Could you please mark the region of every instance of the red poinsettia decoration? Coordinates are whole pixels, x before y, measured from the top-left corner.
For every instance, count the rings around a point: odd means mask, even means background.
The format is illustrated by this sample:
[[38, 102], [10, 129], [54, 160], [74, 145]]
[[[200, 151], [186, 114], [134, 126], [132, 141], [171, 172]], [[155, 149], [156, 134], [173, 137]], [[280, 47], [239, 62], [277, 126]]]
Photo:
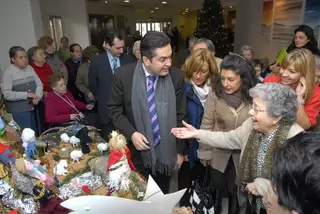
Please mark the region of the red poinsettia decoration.
[[83, 185], [82, 187], [82, 191], [88, 195], [91, 194], [91, 190], [88, 185]]
[[18, 214], [17, 210], [13, 210], [8, 213], [9, 214]]

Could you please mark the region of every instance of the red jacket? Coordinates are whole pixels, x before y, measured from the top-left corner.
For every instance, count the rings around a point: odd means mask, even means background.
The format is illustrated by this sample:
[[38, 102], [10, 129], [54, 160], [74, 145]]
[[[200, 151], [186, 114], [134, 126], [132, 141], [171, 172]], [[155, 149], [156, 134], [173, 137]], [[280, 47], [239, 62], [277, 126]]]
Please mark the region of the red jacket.
[[[70, 114], [79, 114], [79, 112], [77, 111], [60, 97], [55, 93], [52, 91], [48, 93], [48, 94], [45, 98], [45, 114], [46, 122], [50, 124], [57, 124], [64, 123], [70, 121]], [[86, 104], [79, 101], [75, 100], [71, 93], [68, 90], [67, 93], [63, 96], [61, 96], [67, 100], [68, 102], [68, 98], [75, 106], [79, 111], [87, 109], [86, 108]]]
[[30, 66], [33, 68], [40, 79], [43, 85], [43, 89], [45, 92], [49, 92], [50, 90], [48, 83], [48, 77], [53, 74], [53, 72], [50, 66], [46, 63], [41, 67], [38, 66], [33, 63], [30, 63]]

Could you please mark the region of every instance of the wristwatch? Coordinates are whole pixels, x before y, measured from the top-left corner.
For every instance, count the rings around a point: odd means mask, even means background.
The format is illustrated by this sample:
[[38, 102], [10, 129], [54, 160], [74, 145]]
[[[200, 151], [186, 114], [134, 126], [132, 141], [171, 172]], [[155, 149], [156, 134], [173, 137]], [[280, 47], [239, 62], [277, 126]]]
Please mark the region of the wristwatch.
[[305, 104], [305, 100], [303, 99], [297, 99], [298, 104], [300, 105], [304, 105]]

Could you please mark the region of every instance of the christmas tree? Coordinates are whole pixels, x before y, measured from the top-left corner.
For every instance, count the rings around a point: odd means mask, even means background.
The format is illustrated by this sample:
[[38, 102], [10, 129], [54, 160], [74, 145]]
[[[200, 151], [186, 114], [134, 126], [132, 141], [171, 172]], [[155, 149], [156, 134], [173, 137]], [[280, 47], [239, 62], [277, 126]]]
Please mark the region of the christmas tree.
[[222, 5], [221, 6], [220, 0], [204, 0], [203, 7], [199, 15], [198, 20], [197, 27], [195, 31], [195, 36], [199, 38], [205, 38], [209, 39], [214, 43], [216, 50], [216, 56], [223, 57], [227, 55], [233, 48], [231, 43], [234, 42], [228, 39], [231, 33], [225, 26], [225, 22]]

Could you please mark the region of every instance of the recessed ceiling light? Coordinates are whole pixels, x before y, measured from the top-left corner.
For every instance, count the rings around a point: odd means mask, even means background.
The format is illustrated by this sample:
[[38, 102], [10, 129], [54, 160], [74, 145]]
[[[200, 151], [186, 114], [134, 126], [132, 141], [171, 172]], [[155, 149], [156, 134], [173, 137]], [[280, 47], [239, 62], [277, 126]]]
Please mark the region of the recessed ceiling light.
[[185, 12], [181, 13], [184, 15], [185, 15]]
[[131, 2], [128, 0], [123, 1], [126, 3], [127, 3]]
[[154, 13], [154, 11], [149, 11], [152, 13]]
[[160, 7], [155, 7], [156, 10], [160, 9], [158, 8]]
[[188, 9], [190, 8], [186, 8], [186, 11], [190, 10]]
[[233, 7], [231, 4], [230, 6], [231, 10]]
[[168, 3], [164, 1], [163, 3], [162, 1], [162, 4], [166, 4]]
[[105, 1], [105, 3], [108, 3], [108, 1]]

